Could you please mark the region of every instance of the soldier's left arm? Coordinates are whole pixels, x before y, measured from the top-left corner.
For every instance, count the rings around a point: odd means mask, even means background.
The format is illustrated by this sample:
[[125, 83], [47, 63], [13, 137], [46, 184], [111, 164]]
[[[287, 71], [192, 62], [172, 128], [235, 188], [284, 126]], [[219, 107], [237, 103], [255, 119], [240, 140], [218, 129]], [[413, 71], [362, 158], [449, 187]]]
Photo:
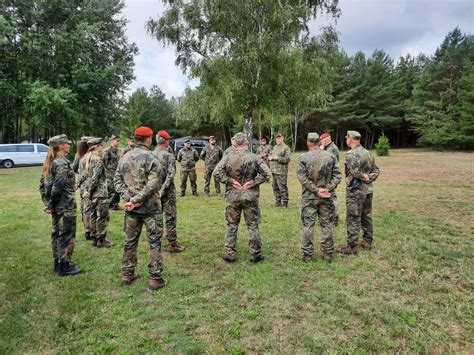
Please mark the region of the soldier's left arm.
[[207, 149], [207, 145], [201, 152], [200, 157], [201, 160], [205, 160], [205, 159], [207, 152], [206, 153]]
[[372, 164], [372, 168], [369, 174], [369, 183], [371, 183], [375, 181], [379, 176], [380, 174], [380, 170], [377, 165], [376, 166], [375, 160], [371, 154]]
[[194, 153], [193, 151], [194, 156], [194, 160], [195, 162], [199, 161], [199, 152], [198, 154], [197, 150], [194, 149]]
[[221, 183], [227, 183], [231, 178], [227, 175], [226, 170], [227, 159], [227, 155], [225, 156], [224, 156], [222, 160], [218, 163], [213, 171], [212, 175], [218, 179]]
[[360, 168], [360, 157], [355, 154], [357, 153], [348, 153], [347, 157], [346, 158], [346, 166], [347, 168], [346, 175], [348, 171], [348, 173], [355, 178], [362, 180], [364, 175]]
[[308, 190], [316, 194], [317, 193], [319, 189], [318, 188], [309, 178], [308, 170], [307, 170], [305, 161], [304, 161], [303, 157], [300, 157], [297, 163], [297, 167], [296, 172], [297, 178], [303, 187]]
[[84, 187], [87, 192], [92, 195], [92, 194], [95, 190], [97, 188], [100, 177], [100, 176], [103, 172], [105, 168], [104, 165], [103, 160], [99, 158], [98, 160], [96, 157], [93, 164], [91, 178], [86, 181], [86, 185]]
[[54, 209], [61, 199], [68, 181], [69, 179], [69, 171], [70, 167], [65, 161], [52, 168], [54, 169], [55, 173], [52, 181], [52, 185], [50, 197], [47, 208]]
[[290, 162], [291, 152], [289, 147], [286, 147], [283, 152], [283, 154], [278, 157], [278, 162], [283, 164], [287, 164]]
[[129, 200], [134, 204], [142, 204], [146, 200], [151, 197], [152, 194], [160, 188], [160, 171], [159, 162], [152, 156], [147, 156], [145, 164], [147, 172], [147, 181], [145, 186], [134, 196]]
[[174, 178], [174, 177], [176, 170], [176, 165], [174, 156], [170, 153], [167, 168], [167, 174], [162, 186], [161, 185], [160, 193], [161, 193], [169, 187]]
[[132, 196], [131, 192], [126, 184], [121, 172], [122, 170], [122, 160], [121, 160], [115, 172], [114, 179], [113, 177], [114, 187], [115, 191], [122, 197], [125, 202], [129, 202]]
[[252, 186], [256, 186], [268, 181], [269, 181], [271, 174], [270, 170], [266, 163], [264, 162], [262, 158], [258, 157], [257, 164], [257, 176], [253, 179], [252, 184]]

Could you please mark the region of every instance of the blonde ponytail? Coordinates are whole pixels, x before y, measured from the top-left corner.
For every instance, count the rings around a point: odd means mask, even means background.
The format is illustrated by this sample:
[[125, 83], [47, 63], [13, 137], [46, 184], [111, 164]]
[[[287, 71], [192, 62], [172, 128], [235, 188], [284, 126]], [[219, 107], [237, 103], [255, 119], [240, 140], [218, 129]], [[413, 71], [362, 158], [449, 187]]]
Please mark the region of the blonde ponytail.
[[45, 180], [47, 180], [49, 178], [50, 172], [50, 166], [52, 162], [56, 157], [58, 152], [58, 147], [49, 146], [46, 158], [45, 159], [43, 166], [43, 175]]

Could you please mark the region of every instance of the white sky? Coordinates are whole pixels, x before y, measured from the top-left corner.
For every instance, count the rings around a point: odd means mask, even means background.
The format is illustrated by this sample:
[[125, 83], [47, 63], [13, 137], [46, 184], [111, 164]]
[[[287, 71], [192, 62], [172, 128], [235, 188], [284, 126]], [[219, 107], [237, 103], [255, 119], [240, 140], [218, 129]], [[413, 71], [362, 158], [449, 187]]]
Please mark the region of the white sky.
[[[376, 49], [384, 49], [395, 61], [402, 55], [424, 53], [431, 56], [449, 31], [459, 26], [464, 33], [474, 33], [474, 0], [340, 0], [341, 16], [335, 25], [340, 34], [341, 47], [350, 55], [360, 50], [369, 55]], [[190, 82], [174, 64], [175, 56], [173, 47], [165, 47], [146, 33], [145, 24], [150, 17], [155, 18], [163, 12], [164, 6], [160, 0], [125, 0], [124, 17], [129, 20], [126, 33], [130, 41], [136, 43], [140, 52], [135, 58], [135, 73], [136, 79], [129, 87], [130, 93], [141, 86], [147, 89], [154, 85], [158, 85], [168, 98], [180, 96], [188, 85], [196, 85], [196, 81]], [[310, 26], [312, 33], [317, 33], [320, 26], [335, 22], [329, 18], [323, 17], [312, 22]]]

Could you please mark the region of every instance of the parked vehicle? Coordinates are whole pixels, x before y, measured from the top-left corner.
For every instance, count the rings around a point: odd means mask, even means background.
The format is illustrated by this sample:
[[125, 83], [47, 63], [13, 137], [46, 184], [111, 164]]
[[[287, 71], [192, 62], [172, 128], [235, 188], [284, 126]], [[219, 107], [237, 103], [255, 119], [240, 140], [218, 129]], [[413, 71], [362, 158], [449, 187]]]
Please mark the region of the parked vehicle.
[[48, 146], [43, 144], [35, 143], [24, 143], [20, 144], [0, 144], [0, 166], [7, 168], [11, 168], [17, 165], [40, 165], [44, 163], [48, 150]]
[[204, 147], [208, 144], [208, 140], [207, 138], [197, 137], [181, 137], [183, 138], [178, 138], [171, 141], [170, 145], [174, 152], [174, 153], [176, 157], [180, 149], [184, 147], [184, 142], [186, 139], [190, 139], [192, 148], [196, 149], [199, 154], [200, 154]]

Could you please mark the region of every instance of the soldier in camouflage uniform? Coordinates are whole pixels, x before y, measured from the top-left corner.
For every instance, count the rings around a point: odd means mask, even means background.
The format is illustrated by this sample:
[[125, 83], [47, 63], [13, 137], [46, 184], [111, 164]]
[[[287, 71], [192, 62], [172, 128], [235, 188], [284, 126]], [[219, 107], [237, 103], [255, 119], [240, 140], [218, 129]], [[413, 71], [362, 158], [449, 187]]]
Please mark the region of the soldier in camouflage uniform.
[[139, 127], [134, 131], [135, 137], [135, 147], [120, 159], [114, 179], [114, 183], [116, 190], [124, 200], [126, 238], [124, 246], [124, 252], [122, 262], [122, 282], [127, 285], [131, 284], [138, 277], [135, 271], [137, 262], [137, 250], [139, 238], [144, 224], [147, 232], [149, 248], [149, 259], [148, 268], [149, 274], [148, 289], [153, 291], [165, 286], [165, 282], [162, 277], [163, 271], [161, 249], [162, 225], [161, 202], [157, 192], [161, 188], [160, 181], [160, 164], [150, 150], [153, 132], [149, 127]]
[[[210, 184], [213, 171], [218, 163], [222, 158], [223, 154], [222, 150], [216, 143], [216, 138], [213, 136], [209, 136], [209, 144], [202, 150], [200, 155], [200, 159], [204, 160], [205, 166], [204, 172], [205, 186], [204, 191], [206, 196], [209, 196], [210, 190]], [[215, 187], [216, 193], [221, 194], [219, 181], [214, 177]]]
[[196, 163], [199, 159], [199, 155], [195, 149], [191, 147], [191, 142], [189, 139], [185, 139], [184, 147], [178, 153], [177, 159], [181, 164], [181, 197], [185, 195], [188, 176], [191, 184], [192, 192], [193, 196], [198, 196], [197, 187], [197, 182], [196, 167]]
[[107, 180], [107, 186], [109, 202], [109, 208], [112, 210], [120, 210], [119, 204], [120, 200], [119, 194], [115, 190], [113, 180], [118, 163], [119, 159], [119, 151], [120, 137], [113, 135], [110, 140], [110, 146], [104, 150], [103, 159], [106, 172]]
[[260, 157], [261, 157], [264, 162], [269, 166], [269, 156], [271, 152], [271, 146], [268, 145], [268, 137], [264, 137], [266, 136], [260, 138], [260, 145], [257, 149], [256, 154]]
[[[337, 164], [339, 164], [339, 150], [336, 145], [332, 142], [331, 137], [329, 133], [323, 133], [320, 138], [321, 138], [321, 142], [320, 149], [324, 150], [334, 156], [336, 160]], [[335, 190], [332, 194], [331, 198], [333, 206], [332, 216], [332, 220], [334, 224], [334, 226], [338, 226], [339, 218], [338, 211], [337, 196]]]
[[290, 161], [291, 153], [290, 148], [285, 143], [281, 133], [277, 133], [276, 137], [276, 144], [273, 148], [270, 157], [269, 155], [270, 167], [273, 176], [272, 185], [273, 191], [276, 201], [274, 206], [280, 207], [278, 206], [288, 207], [288, 185], [287, 181], [288, 173], [288, 165]]
[[317, 217], [319, 219], [321, 230], [321, 249], [323, 253], [323, 259], [331, 263], [333, 251], [333, 241], [332, 230], [333, 226], [332, 217], [332, 202], [331, 197], [341, 180], [341, 173], [335, 158], [330, 154], [319, 149], [319, 137], [317, 133], [309, 133], [307, 140], [308, 152], [301, 155], [298, 161], [296, 174], [298, 179], [302, 185], [302, 194], [301, 219], [303, 227], [302, 244], [302, 260], [306, 262], [311, 261], [314, 251], [313, 243], [314, 235], [314, 228]]
[[345, 165], [345, 173], [347, 186], [346, 191], [346, 211], [347, 235], [348, 235], [347, 246], [338, 250], [341, 254], [348, 255], [357, 255], [359, 232], [362, 227], [363, 233], [363, 240], [360, 246], [365, 249], [371, 250], [373, 237], [372, 213], [373, 183], [378, 177], [380, 172], [371, 153], [364, 148], [360, 143], [361, 136], [359, 132], [355, 131], [348, 131], [346, 137], [346, 143], [350, 149], [347, 154]]
[[103, 248], [108, 248], [114, 245], [106, 239], [109, 221], [109, 202], [107, 186], [107, 179], [106, 172], [102, 155], [103, 151], [102, 138], [94, 138], [88, 141], [89, 151], [84, 158], [85, 162], [85, 171], [86, 177], [81, 185], [83, 191], [82, 198], [90, 200], [91, 207], [90, 211], [91, 227], [91, 236], [94, 247]]
[[53, 136], [48, 142], [49, 148], [47, 157], [44, 164], [42, 177], [40, 183], [40, 191], [44, 206], [44, 211], [52, 216], [52, 249], [54, 261], [54, 270], [60, 276], [76, 275], [81, 271], [71, 260], [75, 244], [76, 222], [75, 179], [74, 172], [67, 157], [71, 144], [66, 135]]
[[174, 177], [176, 170], [176, 164], [174, 155], [168, 151], [169, 144], [171, 137], [166, 131], [159, 131], [156, 136], [156, 139], [158, 144], [154, 152], [154, 156], [160, 162], [160, 178], [161, 186], [158, 192], [161, 200], [162, 212], [164, 216], [166, 237], [169, 243], [168, 251], [171, 253], [178, 253], [183, 251], [184, 247], [180, 246], [177, 241], [176, 224], [177, 220], [176, 191], [174, 181]]
[[127, 143], [127, 147], [123, 149], [122, 153], [122, 157], [134, 148], [135, 144], [134, 138], [128, 138]]
[[249, 242], [251, 258], [250, 261], [256, 263], [262, 261], [264, 258], [261, 252], [261, 241], [259, 231], [260, 216], [259, 203], [259, 185], [269, 180], [270, 175], [270, 171], [268, 167], [261, 158], [249, 151], [247, 138], [244, 133], [237, 133], [233, 138], [235, 145], [234, 149], [228, 152], [218, 164], [213, 173], [220, 181], [226, 185], [226, 199], [227, 201], [225, 213], [228, 229], [225, 237], [224, 254], [224, 260], [228, 262], [235, 262], [236, 254], [236, 241], [238, 229], [242, 212], [243, 212], [249, 233]]

